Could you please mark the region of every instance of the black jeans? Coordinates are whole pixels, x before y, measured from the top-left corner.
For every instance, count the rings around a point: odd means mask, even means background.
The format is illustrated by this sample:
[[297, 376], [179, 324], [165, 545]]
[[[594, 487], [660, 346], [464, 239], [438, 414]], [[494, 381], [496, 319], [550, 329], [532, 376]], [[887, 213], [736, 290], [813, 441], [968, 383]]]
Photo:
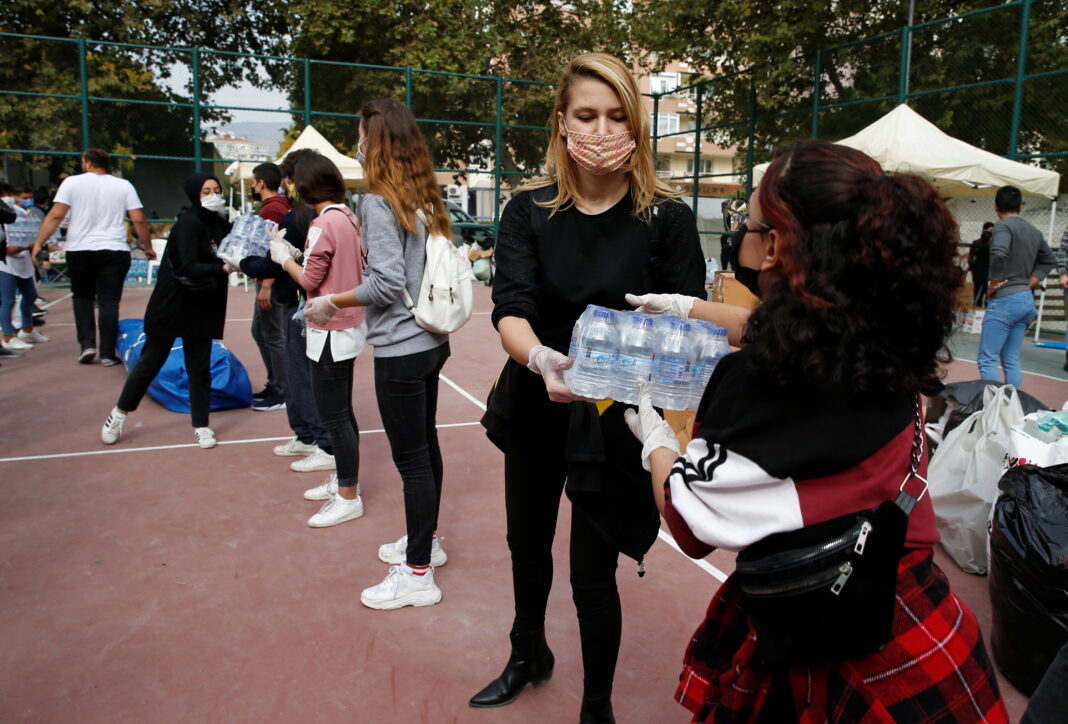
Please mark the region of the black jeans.
[[1065, 721], [1068, 716], [1068, 643], [1066, 643], [1054, 658], [1049, 668], [1030, 698], [1029, 705], [1019, 724], [1047, 724]]
[[318, 362], [310, 360], [311, 383], [319, 420], [329, 435], [335, 458], [338, 485], [342, 487], [355, 487], [358, 481], [359, 459], [359, 429], [352, 405], [354, 370], [355, 358], [337, 362], [333, 361], [329, 337]]
[[396, 357], [375, 357], [374, 362], [376, 396], [385, 431], [389, 441], [393, 460], [402, 478], [407, 536], [406, 562], [410, 565], [429, 565], [433, 534], [437, 527], [443, 476], [443, 467], [436, 426], [439, 373], [450, 354], [450, 348], [447, 342], [432, 350]]
[[[524, 410], [505, 442], [505, 496], [507, 519], [507, 536], [512, 562], [515, 615], [512, 631], [528, 631], [544, 626], [546, 607], [553, 576], [552, 546], [561, 496], [566, 476], [565, 446], [568, 421], [566, 405], [546, 401]], [[610, 694], [620, 645], [622, 621], [620, 601], [615, 576], [619, 551], [593, 528], [580, 510], [572, 507], [570, 536], [570, 579], [579, 622], [584, 674], [584, 696], [600, 697]]]
[[[251, 326], [251, 334], [258, 347], [268, 375], [267, 385], [280, 394], [285, 395], [287, 387], [286, 354], [285, 335], [287, 309], [290, 316], [294, 310], [291, 306], [272, 302], [272, 307], [268, 310], [259, 309], [258, 302], [254, 302], [253, 316]], [[257, 293], [262, 285], [257, 281]]]
[[[208, 427], [209, 421], [211, 384], [210, 369], [210, 360], [212, 340], [197, 338], [182, 338], [184, 358], [189, 380], [189, 392], [193, 427]], [[139, 361], [126, 379], [116, 407], [125, 412], [131, 412], [137, 409], [149, 386], [164, 364], [175, 342], [175, 337], [147, 335]]]
[[332, 452], [330, 437], [320, 423], [312, 390], [310, 371], [310, 361], [306, 355], [306, 341], [304, 325], [291, 319], [296, 305], [287, 305], [285, 313], [287, 385], [285, 395], [287, 416], [290, 427], [300, 441], [306, 444], [314, 443], [328, 453]]
[[[127, 251], [69, 251], [66, 256], [68, 271], [71, 283], [72, 301], [78, 343], [82, 351], [92, 348], [97, 349], [100, 358], [117, 358], [116, 344], [118, 335], [119, 303], [121, 299], [124, 281], [131, 264], [131, 254]], [[97, 322], [94, 316], [94, 303], [99, 307], [99, 346], [97, 342]]]

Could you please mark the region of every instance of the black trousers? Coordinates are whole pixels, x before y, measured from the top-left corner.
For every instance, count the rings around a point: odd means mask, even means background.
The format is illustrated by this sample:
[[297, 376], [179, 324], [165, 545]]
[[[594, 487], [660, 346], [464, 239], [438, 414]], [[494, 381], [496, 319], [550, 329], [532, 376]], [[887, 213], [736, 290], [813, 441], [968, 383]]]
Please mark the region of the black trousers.
[[[211, 339], [183, 338], [183, 353], [189, 380], [189, 389], [192, 424], [194, 428], [207, 427], [209, 423], [211, 383], [210, 370]], [[131, 412], [137, 409], [148, 388], [164, 364], [175, 342], [176, 337], [146, 335], [141, 357], [127, 378], [116, 406], [124, 412]]]
[[358, 481], [359, 459], [359, 430], [352, 403], [355, 358], [337, 362], [333, 361], [329, 337], [318, 361], [310, 361], [311, 384], [319, 421], [330, 438], [336, 463], [338, 485], [342, 487], [356, 486]]
[[[125, 278], [131, 263], [131, 254], [127, 251], [71, 251], [66, 254], [68, 271], [71, 283], [72, 301], [76, 330], [76, 336], [81, 350], [96, 348], [100, 358], [117, 358], [116, 345], [118, 334], [119, 307]], [[97, 321], [94, 314], [94, 305], [99, 306], [99, 346], [97, 342]]]
[[439, 380], [438, 375], [451, 351], [447, 342], [433, 350], [395, 357], [375, 357], [374, 362], [376, 396], [383, 425], [389, 441], [393, 460], [402, 478], [406, 521], [407, 540], [406, 560], [409, 565], [429, 565], [433, 534], [437, 527], [443, 476], [443, 467], [436, 426], [436, 416]]
[[[565, 444], [568, 421], [566, 405], [546, 401], [528, 407], [505, 442], [505, 491], [508, 545], [511, 553], [515, 604], [514, 631], [532, 630], [544, 625], [546, 607], [553, 576], [552, 546], [559, 507], [566, 475]], [[593, 528], [580, 510], [573, 507], [570, 532], [570, 579], [579, 621], [584, 677], [584, 695], [601, 698], [611, 692], [621, 636], [622, 616], [615, 576], [619, 551]]]

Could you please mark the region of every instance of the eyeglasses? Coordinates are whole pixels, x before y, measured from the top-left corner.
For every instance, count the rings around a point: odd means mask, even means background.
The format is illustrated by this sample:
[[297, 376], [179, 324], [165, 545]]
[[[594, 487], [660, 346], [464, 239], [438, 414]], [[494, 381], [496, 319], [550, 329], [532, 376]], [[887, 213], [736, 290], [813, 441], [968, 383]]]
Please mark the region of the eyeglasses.
[[[771, 225], [752, 218], [747, 213], [741, 217], [739, 228], [744, 227], [747, 232], [760, 233], [764, 233], [774, 229], [775, 227]], [[752, 228], [750, 225], [751, 222], [763, 228]]]

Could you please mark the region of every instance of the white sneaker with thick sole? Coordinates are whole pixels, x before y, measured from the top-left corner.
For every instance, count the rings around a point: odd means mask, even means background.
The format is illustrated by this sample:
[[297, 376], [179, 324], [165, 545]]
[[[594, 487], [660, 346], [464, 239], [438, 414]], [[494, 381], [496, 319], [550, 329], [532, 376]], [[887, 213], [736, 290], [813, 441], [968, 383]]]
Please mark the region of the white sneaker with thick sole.
[[308, 519], [307, 525], [311, 527], [320, 528], [333, 526], [362, 516], [364, 512], [362, 501], [359, 496], [352, 500], [344, 498], [338, 494], [333, 494], [319, 511]]
[[405, 565], [393, 565], [385, 579], [378, 585], [365, 589], [361, 594], [361, 602], [368, 607], [381, 610], [390, 610], [410, 606], [429, 606], [438, 603], [442, 597], [441, 589], [434, 583], [434, 568], [429, 568], [423, 576], [417, 576], [408, 572]]
[[[406, 562], [406, 553], [408, 537], [407, 534], [395, 542], [384, 544], [378, 549], [378, 555], [381, 561], [391, 564], [400, 564]], [[430, 565], [434, 568], [444, 566], [447, 562], [448, 558], [437, 537], [432, 540]]]
[[214, 433], [209, 427], [201, 427], [194, 430], [194, 438], [198, 445], [203, 449], [209, 449], [215, 447], [217, 443]]
[[316, 501], [329, 500], [333, 495], [337, 494], [338, 490], [337, 476], [336, 473], [331, 475], [321, 484], [305, 491], [303, 496], [305, 500]]
[[311, 455], [319, 449], [316, 445], [303, 443], [297, 437], [293, 437], [292, 439], [281, 445], [277, 446], [272, 450], [274, 454], [280, 456], [304, 456]]
[[101, 433], [102, 442], [106, 444], [114, 444], [121, 436], [126, 417], [119, 417], [112, 411], [107, 418], [103, 426]]
[[333, 470], [337, 469], [334, 456], [327, 453], [320, 448], [316, 446], [311, 454], [301, 460], [295, 461], [290, 465], [291, 470], [298, 472], [311, 472]]
[[50, 341], [50, 338], [42, 334], [38, 330], [34, 330], [27, 332], [24, 330], [19, 332], [17, 336], [19, 340], [29, 343], [41, 343]]
[[3, 342], [3, 347], [13, 351], [21, 351], [33, 349], [34, 345], [21, 339], [17, 336], [13, 336], [11, 339]]

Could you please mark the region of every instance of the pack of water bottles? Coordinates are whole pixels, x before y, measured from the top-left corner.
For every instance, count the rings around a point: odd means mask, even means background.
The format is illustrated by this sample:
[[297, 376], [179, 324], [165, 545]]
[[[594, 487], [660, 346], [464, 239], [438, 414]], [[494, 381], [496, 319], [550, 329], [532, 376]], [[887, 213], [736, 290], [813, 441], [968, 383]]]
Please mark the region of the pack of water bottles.
[[32, 247], [41, 228], [41, 218], [33, 214], [25, 214], [19, 213], [17, 220], [5, 226], [7, 237], [7, 246]]
[[727, 337], [727, 330], [702, 320], [684, 320], [672, 315], [645, 315], [632, 311], [619, 311], [589, 304], [574, 326], [569, 352], [573, 364], [563, 375], [572, 393], [593, 399], [612, 399], [629, 404], [638, 403], [637, 379], [650, 381], [653, 404], [664, 409], [678, 410], [695, 409], [719, 360], [731, 352]]
[[220, 242], [217, 253], [238, 260], [248, 257], [261, 257], [269, 255], [270, 233], [277, 225], [254, 214], [247, 213], [239, 215], [235, 220], [231, 230]]

